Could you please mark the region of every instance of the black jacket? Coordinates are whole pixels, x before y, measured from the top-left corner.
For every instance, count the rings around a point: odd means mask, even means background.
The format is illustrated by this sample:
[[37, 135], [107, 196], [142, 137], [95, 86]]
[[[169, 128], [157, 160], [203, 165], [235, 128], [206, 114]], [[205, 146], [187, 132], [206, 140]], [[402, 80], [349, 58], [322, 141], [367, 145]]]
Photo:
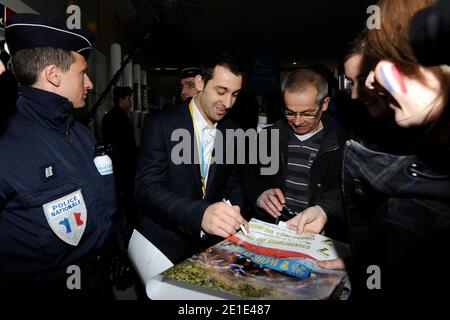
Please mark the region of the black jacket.
[[130, 165], [134, 167], [134, 164], [137, 153], [136, 142], [135, 142], [133, 129], [128, 115], [126, 111], [119, 107], [115, 107], [105, 115], [102, 121], [102, 130], [104, 142], [113, 146], [114, 150], [114, 154], [125, 166]]
[[126, 111], [119, 107], [115, 107], [105, 115], [102, 122], [103, 143], [112, 145], [113, 149], [111, 155], [114, 167], [114, 172], [116, 179], [116, 186], [119, 199], [125, 198], [124, 200], [128, 202], [132, 202], [134, 198], [134, 185], [137, 156], [137, 149], [134, 137], [134, 132], [128, 115]]
[[[201, 238], [201, 222], [206, 208], [211, 204], [222, 201], [224, 197], [230, 199], [231, 203], [243, 206], [243, 196], [239, 178], [237, 172], [237, 165], [214, 164], [210, 166], [205, 199], [202, 198], [200, 174], [200, 166], [196, 164], [175, 164], [172, 160], [171, 153], [180, 142], [171, 140], [172, 135], [178, 129], [182, 129], [190, 134], [191, 139], [183, 140], [191, 148], [190, 163], [194, 163], [194, 153], [197, 152], [194, 145], [194, 132], [192, 120], [187, 103], [177, 107], [147, 116], [145, 120], [136, 178], [136, 195], [138, 203], [142, 208], [144, 217], [138, 230], [175, 264], [221, 239], [217, 237], [207, 236], [205, 240]], [[218, 123], [217, 128], [225, 136], [224, 130], [228, 128], [236, 128], [235, 124], [226, 118]]]
[[[319, 205], [326, 212], [328, 219], [326, 227], [327, 234], [331, 237], [345, 240], [345, 226], [341, 188], [341, 169], [343, 149], [346, 136], [342, 131], [338, 131], [333, 125], [330, 117], [324, 114], [322, 120], [324, 128], [322, 144], [310, 170], [308, 198], [310, 206]], [[252, 204], [257, 215], [262, 219], [270, 222], [274, 222], [274, 218], [256, 205], [257, 198], [266, 190], [273, 188], [278, 188], [285, 192], [289, 133], [291, 129], [285, 119], [282, 119], [266, 130], [279, 129], [279, 155], [278, 159], [280, 166], [276, 174], [272, 175], [260, 175], [260, 165], [249, 167], [245, 179], [246, 193]], [[268, 149], [270, 150], [270, 139]]]
[[[372, 151], [353, 141], [349, 141], [345, 149], [344, 183], [344, 196], [352, 242], [352, 275], [351, 279], [354, 298], [420, 297], [420, 299], [439, 296], [442, 292], [438, 287], [449, 288], [450, 282], [444, 262], [450, 241], [450, 171], [448, 167], [450, 160], [450, 152], [444, 150], [438, 153], [429, 153], [426, 158], [413, 155], [400, 156]], [[368, 290], [366, 282], [373, 272], [367, 273], [368, 267], [374, 265], [380, 268], [380, 277], [381, 290]]]

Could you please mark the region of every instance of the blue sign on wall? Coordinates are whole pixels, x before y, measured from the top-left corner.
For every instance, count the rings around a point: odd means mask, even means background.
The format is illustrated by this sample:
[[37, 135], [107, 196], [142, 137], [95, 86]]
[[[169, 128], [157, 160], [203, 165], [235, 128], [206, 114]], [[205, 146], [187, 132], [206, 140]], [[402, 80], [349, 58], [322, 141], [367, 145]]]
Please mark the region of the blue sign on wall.
[[278, 47], [277, 42], [273, 40], [254, 40], [249, 43], [249, 53], [250, 58], [247, 75], [247, 85], [250, 90], [257, 92], [266, 92], [280, 89], [279, 88], [280, 82], [280, 67]]

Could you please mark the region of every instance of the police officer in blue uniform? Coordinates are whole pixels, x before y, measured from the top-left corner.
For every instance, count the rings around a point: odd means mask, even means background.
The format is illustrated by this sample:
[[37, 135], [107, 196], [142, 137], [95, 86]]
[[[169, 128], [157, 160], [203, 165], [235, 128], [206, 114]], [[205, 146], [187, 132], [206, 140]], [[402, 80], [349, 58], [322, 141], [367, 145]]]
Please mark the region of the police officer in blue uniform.
[[75, 296], [87, 296], [112, 297], [107, 274], [102, 267], [100, 254], [111, 230], [111, 217], [116, 209], [114, 183], [112, 168], [107, 162], [97, 167], [94, 161], [95, 139], [87, 128], [74, 120], [71, 111], [84, 106], [88, 91], [94, 87], [87, 74], [87, 60], [92, 47], [93, 35], [85, 29], [68, 29], [64, 22], [38, 15], [18, 14], [9, 19], [5, 31], [5, 37], [11, 53], [14, 72], [21, 86], [15, 112], [0, 140], [0, 297], [24, 296], [33, 298]]

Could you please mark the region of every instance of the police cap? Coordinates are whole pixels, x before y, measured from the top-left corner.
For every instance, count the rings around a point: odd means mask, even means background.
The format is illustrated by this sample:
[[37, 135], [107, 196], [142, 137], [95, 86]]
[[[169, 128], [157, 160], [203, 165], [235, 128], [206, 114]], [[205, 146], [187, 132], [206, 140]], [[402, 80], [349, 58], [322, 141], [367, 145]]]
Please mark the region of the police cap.
[[87, 60], [91, 51], [94, 38], [93, 34], [89, 31], [85, 29], [69, 29], [63, 21], [57, 19], [34, 14], [17, 14], [10, 17], [7, 21], [5, 29], [5, 37], [11, 56], [23, 49], [27, 49], [37, 47], [50, 47], [63, 49], [69, 51], [73, 51], [83, 55]]
[[200, 74], [200, 69], [196, 67], [189, 67], [191, 68], [186, 68], [182, 70], [181, 75], [181, 79], [183, 79], [191, 77], [195, 77], [195, 76]]

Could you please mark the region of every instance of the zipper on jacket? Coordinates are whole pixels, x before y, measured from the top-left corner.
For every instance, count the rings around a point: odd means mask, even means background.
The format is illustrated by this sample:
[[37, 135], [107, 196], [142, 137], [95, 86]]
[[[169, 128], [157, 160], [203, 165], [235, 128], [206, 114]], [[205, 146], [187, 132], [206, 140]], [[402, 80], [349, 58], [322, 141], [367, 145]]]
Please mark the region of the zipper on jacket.
[[69, 142], [69, 139], [70, 131], [67, 127], [66, 129], [65, 136], [65, 141], [68, 145]]
[[[333, 152], [339, 150], [340, 146], [339, 145], [331, 149], [329, 149], [319, 154], [319, 152], [311, 165], [309, 172], [308, 180], [310, 183], [311, 179], [311, 173], [314, 165], [319, 158], [326, 154], [330, 152]], [[309, 203], [311, 203], [311, 184], [308, 188], [307, 193], [307, 198]], [[315, 188], [317, 187], [316, 185]]]
[[285, 168], [284, 163], [284, 157], [283, 152], [280, 152], [281, 158], [281, 168], [283, 168], [282, 171], [282, 184], [281, 184], [283, 188], [282, 191], [283, 195], [285, 195], [286, 189], [286, 177], [287, 165]]
[[319, 153], [318, 152], [317, 157], [316, 159], [327, 153], [335, 151], [339, 149], [340, 147], [338, 144], [337, 146], [333, 147], [335, 148], [329, 149], [321, 153]]

